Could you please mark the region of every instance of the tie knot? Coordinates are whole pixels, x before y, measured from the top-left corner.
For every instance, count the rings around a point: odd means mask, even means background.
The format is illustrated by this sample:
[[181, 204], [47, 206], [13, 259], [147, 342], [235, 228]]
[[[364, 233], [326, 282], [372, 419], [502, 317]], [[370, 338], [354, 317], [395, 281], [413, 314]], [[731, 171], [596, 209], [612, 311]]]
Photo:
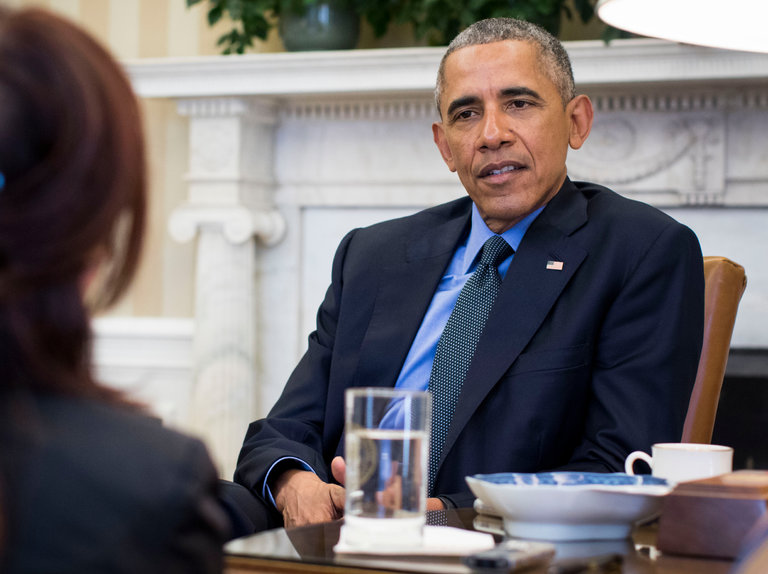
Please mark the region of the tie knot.
[[501, 262], [513, 253], [513, 249], [509, 245], [501, 236], [495, 235], [487, 240], [482, 247], [481, 254], [480, 263], [494, 267], [498, 267]]

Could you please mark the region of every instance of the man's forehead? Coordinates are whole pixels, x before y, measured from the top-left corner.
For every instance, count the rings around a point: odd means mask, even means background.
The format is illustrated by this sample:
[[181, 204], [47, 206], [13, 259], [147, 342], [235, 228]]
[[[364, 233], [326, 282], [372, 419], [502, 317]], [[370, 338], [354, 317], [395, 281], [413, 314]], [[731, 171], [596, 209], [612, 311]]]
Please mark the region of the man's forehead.
[[[539, 84], [543, 81], [551, 81], [539, 54], [536, 44], [528, 41], [514, 40], [503, 40], [495, 43], [466, 46], [451, 53], [446, 59], [443, 75], [444, 89], [449, 92], [453, 88], [462, 91], [482, 90], [484, 86], [476, 83], [479, 78], [484, 85], [486, 79], [499, 81], [498, 91], [516, 85]], [[501, 44], [506, 44], [513, 48], [508, 51]], [[513, 80], [509, 86], [504, 83]]]
[[514, 51], [517, 55], [529, 54], [534, 57], [539, 57], [539, 52], [537, 44], [528, 40], [506, 39], [493, 42], [467, 45], [457, 49], [446, 56], [445, 65], [470, 58], [479, 52], [483, 52], [491, 50], [496, 51], [507, 48], [511, 54]]
[[506, 76], [520, 72], [537, 75], [545, 75], [544, 64], [536, 45], [531, 42], [516, 40], [505, 40], [498, 42], [466, 46], [451, 53], [446, 59], [443, 74], [445, 85], [463, 79], [461, 78], [489, 72]]

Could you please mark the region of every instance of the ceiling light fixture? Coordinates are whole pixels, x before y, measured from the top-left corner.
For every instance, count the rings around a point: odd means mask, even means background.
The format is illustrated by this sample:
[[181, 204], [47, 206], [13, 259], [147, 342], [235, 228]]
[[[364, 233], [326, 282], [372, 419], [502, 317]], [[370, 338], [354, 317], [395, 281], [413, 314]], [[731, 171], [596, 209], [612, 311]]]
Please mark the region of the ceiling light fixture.
[[751, 52], [768, 52], [768, 0], [599, 0], [596, 8], [599, 18], [611, 26], [639, 35], [659, 38], [684, 43]]

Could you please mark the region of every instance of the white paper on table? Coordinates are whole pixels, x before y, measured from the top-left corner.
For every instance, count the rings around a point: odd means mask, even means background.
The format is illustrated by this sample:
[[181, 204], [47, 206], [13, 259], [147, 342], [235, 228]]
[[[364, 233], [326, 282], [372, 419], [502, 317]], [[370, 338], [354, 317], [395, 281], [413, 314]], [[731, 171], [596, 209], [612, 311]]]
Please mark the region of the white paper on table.
[[339, 542], [334, 546], [334, 551], [339, 554], [358, 554], [396, 556], [462, 556], [490, 549], [495, 546], [495, 540], [491, 534], [452, 527], [428, 525], [424, 527], [422, 544], [418, 546], [386, 546], [379, 541], [369, 547], [351, 547], [345, 541], [344, 531], [347, 526], [342, 526]]

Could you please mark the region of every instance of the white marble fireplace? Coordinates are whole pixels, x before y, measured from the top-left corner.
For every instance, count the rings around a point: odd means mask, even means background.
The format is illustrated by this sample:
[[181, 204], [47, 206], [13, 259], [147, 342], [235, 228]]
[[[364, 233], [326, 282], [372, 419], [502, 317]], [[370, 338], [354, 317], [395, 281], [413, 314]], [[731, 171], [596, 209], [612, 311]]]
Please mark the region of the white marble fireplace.
[[[167, 321], [140, 319], [102, 320], [97, 324], [99, 365], [106, 378], [117, 381], [144, 379], [151, 399], [180, 426], [196, 429], [207, 438], [225, 476], [230, 476], [247, 423], [268, 411], [301, 353], [329, 279], [331, 257], [341, 236], [353, 227], [401, 215], [462, 195], [463, 191], [454, 174], [448, 172], [432, 142], [430, 124], [436, 118], [431, 93], [442, 48], [339, 51], [144, 61], [127, 66], [137, 92], [143, 97], [173, 99], [189, 123], [188, 200], [176, 208], [167, 226], [176, 241], [197, 240], [194, 320]], [[601, 182], [627, 195], [656, 205], [695, 229], [705, 254], [728, 256], [744, 265], [750, 278], [734, 334], [733, 347], [768, 349], [768, 271], [764, 254], [768, 241], [768, 57], [644, 40], [627, 40], [606, 46], [601, 42], [568, 43], [578, 88], [593, 97], [597, 113], [593, 132], [584, 148], [568, 158], [570, 177]]]

